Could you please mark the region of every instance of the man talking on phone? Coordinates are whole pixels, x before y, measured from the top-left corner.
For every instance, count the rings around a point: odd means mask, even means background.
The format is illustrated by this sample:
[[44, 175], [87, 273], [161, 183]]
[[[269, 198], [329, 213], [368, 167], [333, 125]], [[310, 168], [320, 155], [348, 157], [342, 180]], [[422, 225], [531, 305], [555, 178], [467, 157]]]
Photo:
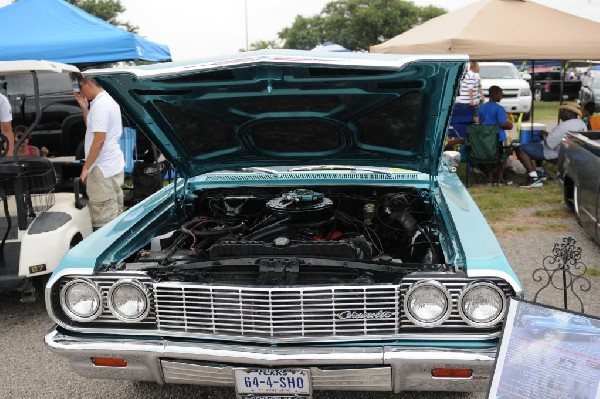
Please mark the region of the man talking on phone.
[[78, 82], [80, 91], [75, 93], [76, 100], [81, 108], [86, 125], [86, 130], [84, 146], [85, 150], [85, 160], [80, 177], [86, 188], [89, 199], [88, 205], [93, 229], [98, 229], [121, 213], [123, 209], [123, 193], [121, 188], [124, 178], [124, 157], [119, 144], [123, 128], [121, 114], [119, 106], [109, 94], [93, 79], [79, 75]]

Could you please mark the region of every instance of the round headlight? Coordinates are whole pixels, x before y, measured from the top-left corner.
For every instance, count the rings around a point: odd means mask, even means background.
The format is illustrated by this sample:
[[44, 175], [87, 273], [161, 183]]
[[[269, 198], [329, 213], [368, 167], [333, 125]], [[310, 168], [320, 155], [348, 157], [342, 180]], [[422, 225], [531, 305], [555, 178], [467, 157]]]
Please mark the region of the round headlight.
[[130, 322], [136, 322], [141, 320], [147, 316], [149, 311], [149, 293], [145, 286], [136, 280], [130, 279], [123, 279], [115, 283], [108, 292], [108, 305], [113, 314], [120, 320]]
[[468, 286], [459, 297], [459, 311], [464, 320], [470, 325], [480, 327], [486, 327], [491, 326], [497, 323], [502, 319], [506, 305], [506, 297], [501, 289], [492, 283], [480, 282]]
[[66, 315], [75, 321], [86, 322], [95, 320], [102, 312], [102, 297], [100, 289], [97, 284], [89, 280], [83, 279], [76, 279], [69, 282], [61, 289], [60, 300], [62, 308]]
[[452, 302], [451, 295], [442, 284], [436, 281], [422, 281], [413, 285], [408, 291], [404, 299], [404, 307], [407, 317], [416, 325], [424, 327], [433, 327], [441, 324], [449, 317], [452, 306]]

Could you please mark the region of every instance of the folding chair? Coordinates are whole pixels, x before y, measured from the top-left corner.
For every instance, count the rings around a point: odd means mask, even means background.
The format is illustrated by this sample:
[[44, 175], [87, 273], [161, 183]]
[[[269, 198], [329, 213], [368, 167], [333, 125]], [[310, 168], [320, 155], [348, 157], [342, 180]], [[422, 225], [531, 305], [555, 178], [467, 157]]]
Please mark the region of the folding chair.
[[466, 186], [469, 187], [469, 177], [471, 174], [476, 182], [478, 179], [478, 171], [482, 172], [488, 182], [495, 184], [502, 182], [506, 183], [504, 176], [504, 163], [509, 153], [509, 147], [505, 146], [499, 140], [499, 126], [495, 125], [470, 125], [467, 130], [466, 148], [467, 160]]
[[124, 156], [125, 163], [124, 172], [126, 176], [130, 177], [124, 181], [122, 188], [126, 190], [131, 190], [132, 186], [130, 183], [131, 179], [131, 175], [134, 169], [134, 165], [136, 154], [136, 142], [137, 134], [135, 129], [130, 127], [123, 127], [123, 132], [120, 139], [120, 146]]
[[459, 147], [463, 145], [467, 134], [467, 127], [473, 123], [473, 107], [467, 104], [456, 103], [453, 108], [453, 112], [451, 117], [449, 129], [447, 133], [447, 141], [445, 146], [445, 150], [459, 150]]
[[125, 164], [124, 172], [127, 174], [131, 174], [133, 170], [133, 166], [135, 161], [136, 138], [137, 134], [135, 129], [130, 127], [124, 127], [123, 132], [120, 139], [120, 146], [123, 153], [124, 154]]

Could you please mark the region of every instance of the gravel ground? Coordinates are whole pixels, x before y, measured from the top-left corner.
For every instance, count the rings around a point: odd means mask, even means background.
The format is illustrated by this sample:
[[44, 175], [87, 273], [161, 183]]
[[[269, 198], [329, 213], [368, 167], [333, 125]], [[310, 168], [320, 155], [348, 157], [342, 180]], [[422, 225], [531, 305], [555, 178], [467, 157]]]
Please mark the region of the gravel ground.
[[[20, 304], [16, 295], [0, 295], [0, 398], [106, 398], [110, 397], [125, 398], [194, 398], [217, 399], [234, 398], [233, 389], [201, 388], [197, 386], [161, 386], [154, 384], [84, 379], [72, 372], [64, 359], [53, 355], [43, 345], [43, 335], [52, 325], [42, 304]], [[559, 219], [566, 227], [559, 232], [519, 233], [506, 237], [498, 237], [508, 258], [526, 289], [526, 299], [532, 300], [534, 293], [542, 286], [532, 280], [532, 271], [541, 267], [544, 257], [551, 254], [554, 243], [560, 243], [564, 237], [571, 236], [577, 241], [576, 245], [582, 248], [582, 262], [589, 267], [600, 268], [600, 248], [586, 236], [573, 218]], [[376, 394], [358, 393], [332, 393], [316, 392], [314, 399], [339, 399], [351, 397], [355, 399], [415, 398], [484, 399], [486, 394], [414, 393], [393, 394], [387, 393]], [[592, 277], [592, 289], [582, 295], [586, 313], [600, 317], [600, 277]], [[542, 303], [562, 307], [562, 294], [556, 290], [546, 290], [538, 300]], [[579, 310], [577, 304], [570, 301], [572, 309]]]

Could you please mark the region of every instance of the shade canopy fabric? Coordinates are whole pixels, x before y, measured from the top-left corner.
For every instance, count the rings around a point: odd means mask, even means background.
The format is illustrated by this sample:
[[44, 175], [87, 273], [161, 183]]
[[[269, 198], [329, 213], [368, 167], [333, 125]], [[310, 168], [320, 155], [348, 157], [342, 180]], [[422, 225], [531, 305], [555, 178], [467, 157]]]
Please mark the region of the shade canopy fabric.
[[468, 54], [472, 60], [583, 60], [600, 58], [600, 23], [576, 16], [528, 0], [480, 0], [466, 6], [432, 19], [385, 42], [371, 47], [370, 52], [407, 54], [416, 53], [455, 53]]
[[73, 64], [92, 64], [132, 60], [157, 61], [170, 61], [171, 57], [168, 46], [152, 42], [91, 15], [80, 9], [62, 0], [21, 0], [0, 8], [0, 60], [42, 59]]

